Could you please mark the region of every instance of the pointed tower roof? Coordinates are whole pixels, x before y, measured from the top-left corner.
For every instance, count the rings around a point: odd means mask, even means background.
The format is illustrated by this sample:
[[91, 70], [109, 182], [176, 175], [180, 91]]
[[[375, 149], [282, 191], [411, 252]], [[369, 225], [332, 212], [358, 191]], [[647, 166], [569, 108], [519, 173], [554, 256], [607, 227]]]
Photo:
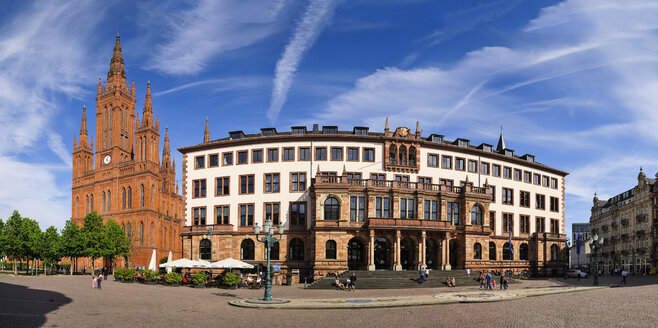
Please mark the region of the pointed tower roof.
[[505, 149], [506, 149], [506, 147], [503, 136], [503, 128], [501, 125], [501, 130], [499, 140], [496, 149], [497, 151], [501, 151]]
[[76, 136], [74, 134], [73, 147], [74, 152], [77, 148]]
[[88, 141], [87, 121], [86, 118], [86, 108], [87, 107], [83, 106], [83, 110], [81, 123], [80, 134], [80, 140], [79, 144], [80, 148], [87, 148], [89, 144]]
[[120, 42], [120, 37], [117, 33], [112, 59], [111, 57], [110, 69], [108, 72], [108, 88], [126, 88], [126, 78]]
[[147, 85], [147, 89], [143, 111], [143, 114], [142, 127], [152, 127], [153, 125], [153, 118], [152, 103], [151, 96], [150, 81], [148, 81]]
[[161, 162], [162, 167], [168, 168], [170, 164], [170, 146], [168, 132], [168, 127], [166, 128], [164, 144], [163, 148], [162, 163]]
[[209, 141], [209, 130], [208, 123], [208, 119], [207, 117], [206, 122], [204, 134], [204, 143], [210, 142]]

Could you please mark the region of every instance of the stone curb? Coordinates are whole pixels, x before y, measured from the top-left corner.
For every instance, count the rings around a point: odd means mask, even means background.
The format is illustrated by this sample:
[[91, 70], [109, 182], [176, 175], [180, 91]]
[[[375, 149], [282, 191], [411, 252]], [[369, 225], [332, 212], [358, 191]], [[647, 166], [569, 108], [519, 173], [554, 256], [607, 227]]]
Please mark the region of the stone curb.
[[256, 300], [245, 299], [229, 301], [230, 305], [247, 308], [272, 309], [348, 309], [371, 308], [380, 308], [445, 304], [464, 303], [478, 303], [497, 302], [513, 300], [529, 297], [596, 290], [610, 287], [604, 286], [597, 287], [555, 287], [533, 288], [495, 292], [459, 292], [429, 295], [397, 297], [355, 298], [309, 299], [292, 299], [285, 303], [271, 304]]

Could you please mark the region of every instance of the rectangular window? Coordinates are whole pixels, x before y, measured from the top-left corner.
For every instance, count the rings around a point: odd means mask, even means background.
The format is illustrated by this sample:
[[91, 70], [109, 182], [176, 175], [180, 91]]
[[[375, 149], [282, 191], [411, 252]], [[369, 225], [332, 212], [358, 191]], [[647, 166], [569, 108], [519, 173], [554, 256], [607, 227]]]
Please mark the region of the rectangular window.
[[386, 179], [386, 175], [384, 174], [371, 173], [371, 179], [374, 180], [381, 181], [385, 181]]
[[206, 225], [206, 208], [204, 207], [193, 208], [194, 216], [194, 225]]
[[365, 214], [365, 197], [361, 197], [351, 196], [350, 199], [350, 222], [364, 222]]
[[503, 170], [503, 177], [509, 179], [511, 179], [512, 175], [512, 169], [509, 167], [504, 167]]
[[274, 193], [279, 192], [279, 183], [280, 177], [279, 173], [268, 173], [270, 174], [265, 174], [265, 190], [263, 190], [267, 193]]
[[232, 165], [233, 163], [233, 153], [231, 152], [227, 153], [223, 153], [223, 160], [222, 165], [224, 166], [228, 165]]
[[524, 191], [520, 191], [520, 206], [529, 208], [530, 206], [530, 192]]
[[273, 225], [278, 225], [280, 222], [279, 217], [280, 217], [279, 213], [280, 205], [279, 203], [265, 203], [265, 220], [267, 220], [267, 218], [271, 218]]
[[491, 202], [494, 203], [496, 202], [496, 199], [495, 186], [489, 186], [489, 193], [491, 198]]
[[415, 212], [414, 199], [410, 199], [400, 198], [400, 218], [404, 219], [408, 218], [410, 219], [415, 218]]
[[429, 154], [428, 157], [428, 167], [438, 167], [438, 155], [433, 154]]
[[452, 157], [450, 156], [442, 156], [442, 168], [447, 169], [452, 169]]
[[518, 169], [514, 169], [514, 180], [519, 181], [521, 181], [522, 177], [522, 171]]
[[549, 186], [549, 177], [545, 176], [542, 176], [542, 186], [547, 187]]
[[555, 178], [551, 178], [551, 188], [556, 189], [558, 188], [558, 180]]
[[218, 155], [216, 154], [211, 154], [213, 155], [209, 155], [209, 160], [208, 167], [217, 167], [219, 166]]
[[229, 223], [229, 205], [219, 205], [221, 206], [216, 206], [215, 209], [216, 219], [215, 224], [222, 225], [228, 225]]
[[437, 201], [433, 200], [425, 200], [424, 205], [424, 219], [427, 220], [437, 220]]
[[503, 232], [508, 232], [512, 231], [513, 233], [513, 214], [511, 213], [503, 213]]
[[[326, 179], [329, 178], [333, 178], [337, 177], [337, 173], [335, 172], [321, 172], [321, 177]], [[330, 180], [334, 181], [337, 179], [332, 179]]]
[[540, 194], [536, 194], [536, 209], [546, 210], [545, 209], [545, 195]]
[[449, 179], [440, 179], [440, 184], [443, 185], [449, 186], [453, 186], [454, 182], [453, 180]]
[[432, 178], [428, 177], [418, 177], [418, 181], [419, 185], [431, 185], [432, 183]]
[[310, 148], [306, 147], [303, 147], [299, 148], [299, 160], [302, 161], [309, 161], [310, 159]]
[[400, 198], [399, 206], [400, 208], [400, 218], [405, 219], [407, 215], [407, 210], [406, 208], [407, 204], [406, 199], [402, 198]]
[[449, 221], [453, 223], [453, 225], [458, 225], [459, 223], [459, 203], [457, 202], [447, 202], [447, 207], [446, 205], [447, 213], [447, 218], [446, 216], [447, 221]]
[[491, 231], [495, 231], [495, 211], [490, 211], [489, 214], [489, 226]]
[[349, 183], [358, 183], [361, 179], [361, 173], [351, 172], [347, 172], [346, 175], [347, 179]]
[[216, 196], [224, 196], [229, 195], [230, 190], [229, 189], [229, 177], [220, 177], [216, 178]]
[[291, 173], [291, 191], [305, 191], [306, 187], [306, 173], [302, 173], [300, 172], [298, 173]]
[[374, 153], [374, 148], [364, 148], [363, 151], [363, 161], [372, 162], [376, 161], [375, 160]]
[[332, 147], [331, 150], [331, 160], [334, 161], [342, 161], [343, 159], [343, 148], [341, 147]]
[[201, 169], [205, 168], [205, 156], [199, 156], [195, 157], [195, 169]]
[[559, 212], [559, 199], [556, 197], [550, 197], [550, 211], [555, 212]]
[[545, 232], [545, 218], [541, 217], [536, 217], [536, 232], [541, 233]]
[[324, 147], [316, 147], [315, 152], [315, 160], [326, 160], [327, 158], [327, 153], [326, 155], [327, 149]]
[[482, 162], [481, 165], [481, 173], [486, 175], [490, 174], [489, 170], [490, 168], [489, 163], [486, 163]]
[[295, 159], [295, 152], [294, 148], [284, 148], [283, 153], [283, 160], [286, 161], [294, 161]]
[[305, 225], [306, 213], [306, 202], [291, 202], [290, 205], [290, 225]]
[[359, 159], [359, 148], [348, 148], [347, 153], [348, 151], [348, 161], [358, 161]]
[[279, 149], [277, 148], [269, 148], [271, 149], [267, 149], [267, 161], [270, 162], [278, 162], [279, 160], [279, 152], [278, 154]]
[[392, 217], [391, 216], [390, 209], [390, 198], [386, 197], [384, 198], [383, 199], [383, 217], [388, 218]]
[[376, 197], [375, 202], [375, 217], [380, 218], [382, 217], [382, 198], [380, 197]]
[[532, 183], [531, 179], [532, 177], [532, 173], [527, 171], [524, 171], [524, 182], [528, 183]]
[[477, 173], [477, 168], [478, 164], [477, 161], [468, 160], [468, 171], [470, 172]]
[[237, 164], [247, 164], [248, 162], [248, 151], [241, 151], [237, 152], [238, 157], [238, 161]]
[[556, 219], [551, 219], [551, 223], [550, 230], [551, 228], [551, 233], [558, 234], [560, 233], [559, 225], [559, 221]]
[[201, 198], [206, 197], [206, 179], [201, 179], [199, 180], [193, 180], [194, 191], [193, 198]]
[[536, 185], [540, 185], [540, 180], [541, 176], [538, 174], [534, 174], [533, 176], [534, 178], [533, 183]]
[[463, 158], [456, 158], [455, 161], [455, 168], [456, 170], [460, 170], [464, 171], [465, 169], [465, 159]]
[[254, 193], [254, 175], [244, 175], [240, 176], [240, 194], [250, 194]]
[[520, 232], [523, 233], [529, 233], [530, 231], [530, 226], [529, 222], [530, 216], [528, 215], [521, 215], [519, 216], [520, 220]]
[[240, 226], [253, 226], [254, 212], [254, 205], [252, 204], [241, 204], [243, 205], [239, 205], [240, 211]]
[[252, 153], [252, 163], [262, 163], [263, 161], [263, 150], [253, 150]]
[[502, 203], [504, 204], [513, 205], [514, 201], [513, 200], [513, 189], [505, 188], [502, 189], [503, 193], [502, 197]]
[[501, 166], [493, 164], [492, 167], [492, 175], [498, 177], [500, 177], [501, 174], [500, 167]]
[[376, 200], [376, 205], [375, 216], [381, 218], [389, 218], [390, 216], [390, 198], [386, 197], [382, 198], [383, 197], [377, 197]]

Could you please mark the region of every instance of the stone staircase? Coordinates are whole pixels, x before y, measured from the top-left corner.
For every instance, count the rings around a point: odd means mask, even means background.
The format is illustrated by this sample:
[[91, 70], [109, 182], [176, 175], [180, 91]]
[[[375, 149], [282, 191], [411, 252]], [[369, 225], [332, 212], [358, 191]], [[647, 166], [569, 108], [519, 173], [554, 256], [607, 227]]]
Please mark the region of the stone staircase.
[[[418, 283], [419, 275], [419, 271], [374, 271], [354, 270], [352, 271], [347, 271], [339, 275], [340, 280], [344, 285], [348, 277], [355, 272], [357, 279], [357, 289], [395, 289], [418, 288], [428, 288], [447, 287], [445, 283], [447, 277], [454, 277], [457, 286], [478, 286], [479, 282], [476, 281], [477, 273], [471, 273], [471, 277], [468, 277], [465, 270], [452, 270], [448, 271], [434, 270], [430, 270], [430, 280], [420, 284]], [[309, 289], [336, 289], [333, 285], [335, 278], [333, 275], [316, 281], [307, 287]]]

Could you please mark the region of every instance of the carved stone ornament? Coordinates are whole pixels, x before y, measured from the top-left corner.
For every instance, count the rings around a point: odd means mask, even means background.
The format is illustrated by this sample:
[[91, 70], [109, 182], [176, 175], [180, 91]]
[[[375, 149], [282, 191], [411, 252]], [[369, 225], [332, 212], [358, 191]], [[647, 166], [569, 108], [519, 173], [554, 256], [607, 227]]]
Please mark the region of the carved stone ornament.
[[404, 137], [408, 137], [408, 136], [410, 132], [409, 128], [403, 127], [397, 127], [395, 131], [395, 136]]

